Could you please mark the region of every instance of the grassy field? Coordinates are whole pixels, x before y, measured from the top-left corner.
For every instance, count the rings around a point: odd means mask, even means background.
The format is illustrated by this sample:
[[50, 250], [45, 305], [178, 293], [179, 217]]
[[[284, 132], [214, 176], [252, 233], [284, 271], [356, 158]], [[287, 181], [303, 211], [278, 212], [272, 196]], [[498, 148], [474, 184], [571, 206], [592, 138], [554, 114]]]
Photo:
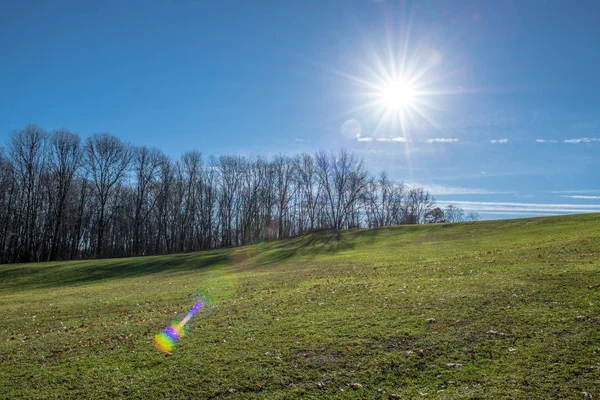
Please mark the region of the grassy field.
[[[348, 398], [371, 399], [404, 398], [540, 398], [600, 398], [600, 214], [346, 231], [339, 241], [325, 233], [240, 248], [168, 256], [0, 266], [0, 398], [52, 398], [192, 398]], [[192, 307], [201, 293], [213, 303], [192, 319], [190, 334], [182, 338], [170, 357], [153, 348], [153, 336]]]

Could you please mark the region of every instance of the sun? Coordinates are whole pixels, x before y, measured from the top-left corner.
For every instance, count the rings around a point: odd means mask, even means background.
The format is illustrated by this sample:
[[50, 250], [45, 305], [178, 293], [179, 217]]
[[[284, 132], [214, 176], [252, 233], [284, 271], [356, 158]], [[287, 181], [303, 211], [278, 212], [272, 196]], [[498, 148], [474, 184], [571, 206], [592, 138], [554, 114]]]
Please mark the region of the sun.
[[[437, 87], [441, 79], [445, 77], [439, 66], [442, 56], [432, 50], [428, 52], [422, 50], [414, 55], [391, 53], [386, 57], [373, 54], [371, 62], [366, 61], [358, 66], [360, 73], [354, 74], [333, 70], [338, 75], [347, 80], [356, 87], [355, 106], [341, 115], [367, 122], [372, 126], [368, 130], [372, 140], [403, 137], [407, 143], [412, 135], [416, 135], [431, 127], [437, 128], [433, 115], [441, 109], [433, 98], [450, 92]], [[366, 141], [362, 135], [359, 140]]]
[[364, 39], [364, 49], [358, 48], [357, 57], [353, 55], [348, 66], [352, 70], [344, 70], [332, 68], [325, 65], [319, 65], [346, 82], [342, 92], [348, 94], [343, 103], [345, 109], [335, 116], [345, 124], [349, 121], [359, 121], [362, 128], [359, 135], [354, 136], [344, 135], [362, 142], [387, 142], [393, 139], [403, 143], [410, 143], [412, 137], [440, 129], [438, 120], [445, 117], [449, 103], [447, 96], [463, 93], [462, 87], [451, 80], [456, 73], [453, 60], [445, 55], [434, 41], [411, 41], [411, 22], [410, 17], [399, 31], [392, 26], [386, 26], [385, 41], [380, 38], [374, 42]]
[[380, 104], [387, 110], [395, 112], [403, 112], [414, 107], [417, 99], [415, 87], [407, 80], [397, 79], [399, 80], [391, 80], [383, 84], [380, 91]]

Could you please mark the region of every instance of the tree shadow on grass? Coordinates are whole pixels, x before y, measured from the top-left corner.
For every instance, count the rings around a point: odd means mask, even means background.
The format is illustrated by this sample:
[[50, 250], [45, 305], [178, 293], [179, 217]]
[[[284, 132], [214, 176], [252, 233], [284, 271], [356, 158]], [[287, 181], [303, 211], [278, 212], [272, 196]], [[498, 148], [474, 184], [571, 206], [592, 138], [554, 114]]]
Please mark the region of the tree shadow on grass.
[[208, 252], [179, 254], [164, 256], [155, 256], [115, 259], [105, 259], [58, 263], [45, 263], [14, 265], [8, 265], [0, 267], [0, 291], [17, 289], [22, 290], [41, 288], [51, 288], [90, 283], [106, 280], [130, 278], [148, 275], [198, 270], [218, 265], [227, 264], [231, 262], [231, 251], [225, 250], [217, 250]]
[[256, 258], [256, 265], [265, 265], [283, 262], [294, 257], [304, 257], [313, 258], [320, 255], [332, 255], [340, 252], [354, 249], [356, 245], [354, 241], [335, 238], [335, 234], [329, 231], [319, 231], [287, 240], [278, 242], [268, 246], [268, 250]]
[[332, 231], [320, 231], [289, 239], [231, 249], [221, 249], [191, 253], [116, 259], [100, 259], [77, 261], [0, 265], [0, 292], [12, 292], [19, 290], [54, 288], [98, 282], [104, 280], [121, 279], [160, 274], [199, 270], [220, 265], [243, 265], [247, 268], [281, 263], [294, 257], [303, 257], [312, 258], [323, 255], [331, 255], [341, 252], [355, 249], [357, 243], [363, 244], [376, 240], [377, 230], [355, 230], [342, 233], [342, 238], [338, 240]]

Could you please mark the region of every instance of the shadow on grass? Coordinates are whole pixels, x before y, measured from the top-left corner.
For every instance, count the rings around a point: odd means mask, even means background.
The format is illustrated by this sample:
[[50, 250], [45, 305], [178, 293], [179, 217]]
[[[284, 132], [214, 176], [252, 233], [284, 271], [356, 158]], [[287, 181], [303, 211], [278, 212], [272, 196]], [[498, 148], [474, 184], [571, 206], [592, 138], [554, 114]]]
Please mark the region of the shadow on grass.
[[295, 257], [305, 257], [310, 259], [322, 255], [330, 255], [355, 249], [357, 245], [362, 245], [376, 241], [379, 230], [361, 230], [343, 231], [341, 239], [336, 238], [335, 234], [330, 231], [319, 231], [289, 239], [230, 249], [220, 249], [191, 253], [115, 259], [98, 259], [90, 260], [27, 264], [14, 264], [0, 266], [0, 291], [8, 291], [60, 287], [97, 282], [107, 280], [137, 277], [148, 275], [189, 271], [204, 269], [220, 265], [238, 265], [243, 262], [246, 268], [277, 264]]
[[268, 246], [268, 250], [259, 256], [256, 261], [256, 265], [263, 265], [279, 263], [295, 257], [303, 257], [313, 258], [319, 255], [332, 255], [344, 251], [355, 249], [356, 245], [355, 240], [349, 240], [350, 238], [337, 239], [335, 235], [329, 231], [319, 231], [291, 239], [279, 241]]
[[161, 256], [138, 257], [132, 258], [91, 260], [70, 262], [11, 265], [0, 267], [0, 289], [29, 289], [58, 287], [97, 282], [102, 280], [121, 279], [156, 274], [198, 270], [229, 263], [231, 258], [231, 251], [225, 250], [217, 250], [209, 252], [180, 254]]

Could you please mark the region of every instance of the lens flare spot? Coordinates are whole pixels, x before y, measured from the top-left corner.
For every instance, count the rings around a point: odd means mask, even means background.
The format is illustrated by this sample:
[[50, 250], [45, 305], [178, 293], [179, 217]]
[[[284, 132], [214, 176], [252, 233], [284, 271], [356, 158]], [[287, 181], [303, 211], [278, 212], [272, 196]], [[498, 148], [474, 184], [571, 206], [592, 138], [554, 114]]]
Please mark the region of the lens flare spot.
[[157, 349], [166, 354], [170, 354], [174, 348], [176, 343], [186, 334], [186, 325], [193, 316], [204, 306], [205, 302], [200, 300], [181, 321], [173, 323], [154, 337], [154, 344]]
[[154, 339], [154, 343], [157, 348], [157, 349], [166, 354], [171, 353], [173, 349], [175, 344], [175, 340], [173, 340], [166, 332], [162, 332], [157, 335], [156, 335]]

